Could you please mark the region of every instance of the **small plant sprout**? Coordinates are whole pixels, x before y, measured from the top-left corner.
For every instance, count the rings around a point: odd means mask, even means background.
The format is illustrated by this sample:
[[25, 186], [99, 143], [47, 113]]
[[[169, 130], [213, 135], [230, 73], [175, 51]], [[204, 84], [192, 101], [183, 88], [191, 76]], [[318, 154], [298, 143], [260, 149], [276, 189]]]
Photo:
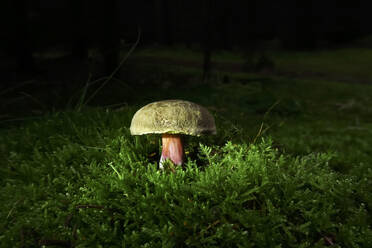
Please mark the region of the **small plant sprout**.
[[183, 135], [200, 136], [204, 134], [216, 134], [216, 128], [214, 118], [207, 109], [197, 104], [188, 101], [180, 100], [165, 100], [163, 101], [153, 102], [143, 107], [136, 112], [132, 119], [130, 129], [132, 135], [155, 134], [162, 134], [162, 152], [159, 165], [159, 169], [164, 169], [164, 164], [167, 159], [171, 160], [176, 166], [182, 165], [184, 161]]

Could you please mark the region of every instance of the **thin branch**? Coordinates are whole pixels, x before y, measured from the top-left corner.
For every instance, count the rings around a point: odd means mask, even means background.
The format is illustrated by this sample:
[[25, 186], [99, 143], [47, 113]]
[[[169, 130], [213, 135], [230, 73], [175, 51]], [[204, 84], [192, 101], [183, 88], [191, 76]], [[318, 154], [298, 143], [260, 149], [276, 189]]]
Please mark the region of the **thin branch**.
[[68, 240], [54, 240], [43, 239], [39, 240], [38, 244], [42, 246], [53, 246], [68, 247], [72, 247], [71, 242]]
[[138, 34], [136, 42], [133, 45], [126, 55], [115, 69], [109, 76], [102, 84], [94, 93], [86, 100], [85, 104], [88, 104], [101, 89], [108, 83], [122, 66], [135, 49], [137, 46], [140, 40], [141, 34], [141, 30], [142, 29], [138, 28]]

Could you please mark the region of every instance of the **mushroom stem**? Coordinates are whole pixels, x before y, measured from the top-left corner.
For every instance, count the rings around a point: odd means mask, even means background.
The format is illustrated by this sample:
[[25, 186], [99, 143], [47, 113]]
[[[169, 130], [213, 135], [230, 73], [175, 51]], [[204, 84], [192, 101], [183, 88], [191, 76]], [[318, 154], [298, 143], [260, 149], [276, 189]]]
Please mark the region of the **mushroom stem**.
[[180, 135], [170, 134], [162, 134], [162, 152], [159, 165], [160, 169], [164, 169], [163, 164], [166, 159], [170, 159], [175, 165], [182, 165], [184, 157], [184, 151], [182, 141], [182, 139]]

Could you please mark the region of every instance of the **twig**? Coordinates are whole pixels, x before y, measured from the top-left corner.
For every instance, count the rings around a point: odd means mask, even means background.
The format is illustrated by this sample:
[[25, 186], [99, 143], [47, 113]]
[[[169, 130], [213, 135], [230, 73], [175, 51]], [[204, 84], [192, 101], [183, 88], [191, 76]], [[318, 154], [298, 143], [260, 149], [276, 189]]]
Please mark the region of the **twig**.
[[50, 240], [44, 239], [46, 240], [39, 240], [39, 245], [50, 246], [55, 246], [68, 247], [72, 247], [71, 242], [68, 240]]
[[73, 214], [69, 214], [66, 218], [65, 221], [64, 225], [66, 226], [64, 227], [68, 227], [69, 226], [73, 216]]
[[20, 202], [24, 200], [24, 197], [22, 197], [14, 203], [13, 206], [8, 213], [7, 217], [5, 218], [8, 219], [9, 218], [16, 207], [16, 205]]
[[36, 80], [31, 80], [29, 81], [25, 81], [19, 84], [9, 88], [5, 89], [1, 91], [0, 90], [0, 95], [3, 95], [16, 89], [24, 86], [28, 84], [34, 83], [35, 81]]
[[330, 237], [324, 236], [323, 238], [326, 244], [326, 245], [330, 245], [330, 246], [334, 245], [334, 243], [332, 239], [332, 237]]
[[217, 220], [211, 224], [207, 227], [205, 231], [209, 230], [211, 228], [220, 223], [220, 220]]
[[77, 238], [77, 225], [76, 223], [73, 227], [72, 234], [73, 239], [76, 240], [77, 240], [78, 236]]
[[103, 209], [107, 208], [105, 206], [97, 205], [78, 205], [74, 208], [79, 209], [81, 208], [84, 209], [92, 208], [97, 209]]
[[217, 220], [215, 221], [209, 225], [207, 227], [205, 230], [202, 230], [196, 235], [199, 236], [203, 233], [207, 231], [211, 228], [215, 226], [220, 223], [220, 220]]
[[24, 246], [24, 231], [23, 226], [20, 230], [20, 247], [23, 248]]
[[91, 96], [86, 100], [84, 104], [86, 104], [93, 99], [96, 94], [109, 82], [121, 67], [123, 64], [128, 58], [137, 46], [140, 40], [141, 34], [141, 29], [138, 29], [138, 34], [136, 42], [133, 44], [131, 48], [126, 55], [115, 69], [100, 86], [97, 90], [95, 90]]

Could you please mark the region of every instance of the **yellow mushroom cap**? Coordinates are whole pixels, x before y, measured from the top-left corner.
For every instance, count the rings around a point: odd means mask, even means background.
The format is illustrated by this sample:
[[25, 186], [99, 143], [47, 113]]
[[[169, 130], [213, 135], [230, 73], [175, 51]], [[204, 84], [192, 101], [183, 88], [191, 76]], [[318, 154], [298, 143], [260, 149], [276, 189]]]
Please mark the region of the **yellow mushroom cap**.
[[163, 101], [153, 102], [139, 109], [134, 115], [131, 122], [130, 131], [132, 135], [140, 135], [153, 133], [158, 134], [168, 133], [169, 134], [183, 134], [197, 136], [204, 134], [216, 134], [216, 128], [214, 118], [207, 109], [197, 104], [188, 101], [180, 100], [165, 100]]

